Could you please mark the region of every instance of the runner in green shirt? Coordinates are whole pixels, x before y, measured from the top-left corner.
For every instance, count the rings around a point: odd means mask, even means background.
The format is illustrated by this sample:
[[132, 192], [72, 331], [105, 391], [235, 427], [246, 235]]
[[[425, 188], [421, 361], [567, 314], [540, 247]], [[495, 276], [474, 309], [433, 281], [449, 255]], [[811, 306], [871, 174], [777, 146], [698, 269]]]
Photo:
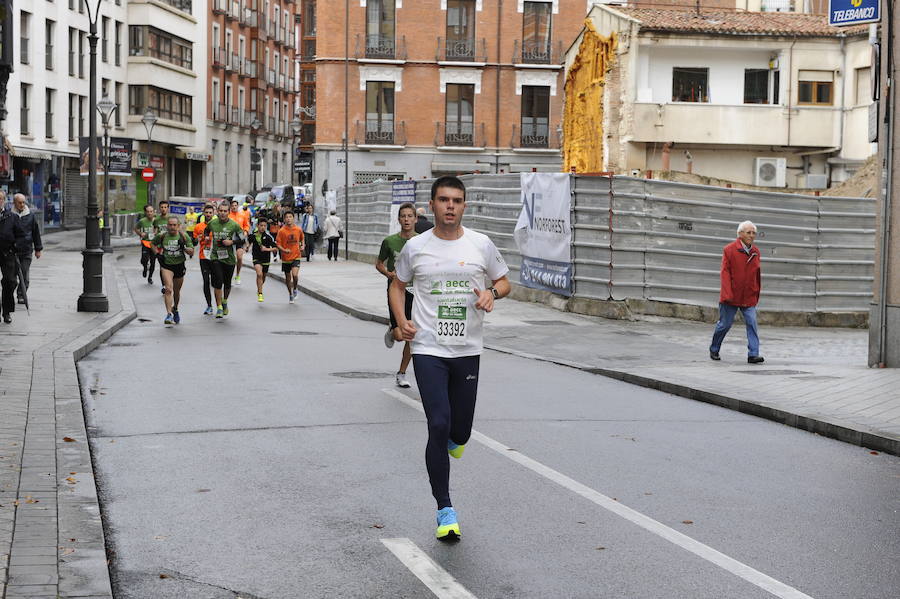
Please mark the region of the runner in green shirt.
[[189, 236], [179, 230], [180, 226], [178, 218], [174, 216], [170, 216], [167, 221], [165, 231], [156, 235], [152, 241], [153, 249], [158, 252], [160, 259], [160, 274], [164, 287], [164, 301], [167, 313], [164, 324], [177, 324], [181, 321], [178, 309], [180, 298], [180, 293], [186, 269], [185, 262], [187, 256], [193, 256], [194, 251], [192, 242]]
[[152, 205], [144, 205], [144, 216], [137, 221], [133, 231], [141, 240], [142, 247], [140, 260], [143, 270], [142, 277], [147, 279], [148, 284], [152, 284], [152, 276], [155, 269], [156, 260], [155, 255], [151, 247], [151, 241], [157, 232], [154, 222], [155, 218], [155, 211]]
[[[169, 218], [169, 203], [166, 199], [159, 202], [159, 209], [160, 213], [153, 221], [155, 228], [154, 236], [162, 233], [166, 231]], [[161, 254], [157, 254], [160, 264], [160, 269], [163, 268], [162, 258]], [[161, 293], [165, 293], [165, 287], [161, 287]]]
[[235, 249], [235, 239], [239, 240], [242, 231], [239, 225], [229, 218], [229, 205], [226, 201], [217, 206], [217, 217], [209, 222], [204, 233], [212, 237], [209, 255], [211, 261], [211, 278], [217, 306], [216, 318], [221, 318], [229, 313], [227, 302], [231, 289], [231, 284], [236, 262]]
[[[414, 228], [417, 218], [414, 204], [406, 202], [400, 206], [398, 212], [398, 220], [401, 228], [400, 232], [386, 237], [382, 242], [375, 268], [388, 279], [388, 291], [395, 276], [395, 261], [408, 240], [416, 235]], [[410, 342], [405, 342], [400, 367], [395, 377], [397, 386], [403, 388], [407, 388], [411, 385], [406, 378], [406, 371], [411, 360], [411, 353]], [[394, 344], [395, 340], [401, 339], [393, 313], [388, 305], [390, 320], [390, 326], [384, 337], [385, 345], [390, 349]], [[408, 284], [406, 292], [405, 305], [407, 319], [412, 319], [411, 312], [413, 302], [413, 295]]]

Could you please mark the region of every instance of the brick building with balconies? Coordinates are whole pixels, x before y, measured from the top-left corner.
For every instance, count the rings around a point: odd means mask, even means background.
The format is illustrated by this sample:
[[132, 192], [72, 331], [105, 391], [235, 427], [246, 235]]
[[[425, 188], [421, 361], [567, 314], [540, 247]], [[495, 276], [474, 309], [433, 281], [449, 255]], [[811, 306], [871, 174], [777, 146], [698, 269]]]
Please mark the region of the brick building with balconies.
[[[485, 2], [478, 0], [436, 0], [425, 2], [394, 0], [363, 0], [351, 3], [347, 20], [343, 3], [318, 2], [316, 18], [317, 39], [316, 52], [317, 117], [314, 142], [316, 190], [344, 185], [343, 142], [346, 90], [349, 150], [349, 183], [363, 183], [378, 179], [422, 178], [449, 173], [560, 170], [559, 135], [562, 110], [562, 52], [578, 34], [586, 11], [586, 3], [572, 0]], [[345, 66], [349, 66], [349, 87], [345, 90]], [[345, 54], [345, 32], [349, 38], [349, 52]]]
[[[229, 193], [247, 193], [267, 183], [291, 183], [296, 91], [298, 87], [295, 69], [297, 46], [297, 2], [292, 0], [208, 0], [209, 5], [208, 32], [207, 126], [210, 160], [208, 167], [208, 195], [214, 196]], [[262, 160], [258, 173], [251, 170], [250, 156], [253, 146], [259, 149]]]

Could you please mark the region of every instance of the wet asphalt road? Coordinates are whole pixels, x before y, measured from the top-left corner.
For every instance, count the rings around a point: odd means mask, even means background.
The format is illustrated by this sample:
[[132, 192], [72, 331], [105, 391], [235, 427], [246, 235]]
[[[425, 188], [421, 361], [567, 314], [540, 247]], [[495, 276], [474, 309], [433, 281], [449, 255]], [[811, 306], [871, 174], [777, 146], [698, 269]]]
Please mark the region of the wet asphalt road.
[[[556, 366], [487, 351], [483, 357], [475, 427], [487, 440], [471, 442], [463, 459], [452, 463], [451, 490], [464, 539], [449, 545], [433, 540], [434, 508], [424, 466], [424, 415], [389, 393], [401, 351], [384, 349], [382, 325], [358, 321], [303, 296], [290, 306], [283, 285], [270, 279], [264, 304], [257, 304], [249, 269], [232, 295], [230, 317], [218, 322], [205, 316], [196, 260], [189, 265], [180, 326], [165, 328], [159, 287], [142, 282], [136, 253], [118, 262], [130, 285], [140, 317], [79, 364], [118, 598], [192, 598], [435, 597], [381, 539], [408, 539], [475, 598], [758, 598], [780, 596], [762, 589], [765, 576], [810, 597], [893, 599], [900, 584], [900, 460], [738, 413]], [[656, 521], [649, 531], [578, 492], [572, 481]], [[693, 539], [753, 570], [748, 580], [683, 547]], [[509, 458], [522, 455], [551, 470], [530, 469]], [[663, 538], [670, 529], [687, 536], [680, 546]], [[417, 399], [415, 384], [405, 395]]]

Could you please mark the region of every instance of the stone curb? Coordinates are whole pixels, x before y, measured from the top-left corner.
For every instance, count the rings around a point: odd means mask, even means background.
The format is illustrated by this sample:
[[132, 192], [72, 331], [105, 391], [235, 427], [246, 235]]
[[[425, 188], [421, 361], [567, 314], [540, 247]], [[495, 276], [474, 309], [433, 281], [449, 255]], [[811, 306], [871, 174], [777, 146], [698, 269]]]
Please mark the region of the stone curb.
[[[762, 402], [754, 402], [727, 396], [693, 387], [618, 370], [609, 369], [533, 354], [494, 344], [485, 343], [486, 349], [520, 357], [552, 363], [603, 376], [639, 386], [722, 407], [751, 415], [862, 447], [900, 456], [900, 437], [883, 432], [862, 427], [816, 414], [796, 414]], [[305, 282], [301, 272], [299, 288], [303, 293], [361, 320], [372, 321], [387, 325], [389, 321], [388, 317], [377, 314], [345, 297], [321, 286]], [[269, 272], [269, 276], [283, 282], [284, 278], [278, 273]]]

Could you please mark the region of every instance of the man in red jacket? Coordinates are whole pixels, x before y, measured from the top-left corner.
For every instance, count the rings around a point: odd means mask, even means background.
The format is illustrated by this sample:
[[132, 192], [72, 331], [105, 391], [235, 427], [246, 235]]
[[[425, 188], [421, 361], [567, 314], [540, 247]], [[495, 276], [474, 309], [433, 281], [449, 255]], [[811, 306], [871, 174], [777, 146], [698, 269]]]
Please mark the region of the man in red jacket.
[[751, 221], [744, 221], [737, 227], [737, 240], [724, 247], [721, 269], [721, 286], [719, 304], [719, 317], [709, 350], [711, 360], [720, 360], [719, 352], [722, 343], [733, 322], [736, 312], [740, 310], [745, 321], [748, 341], [748, 363], [755, 364], [764, 362], [764, 358], [759, 355], [759, 344], [756, 306], [758, 302], [761, 288], [760, 251], [753, 245], [757, 232], [756, 226]]

